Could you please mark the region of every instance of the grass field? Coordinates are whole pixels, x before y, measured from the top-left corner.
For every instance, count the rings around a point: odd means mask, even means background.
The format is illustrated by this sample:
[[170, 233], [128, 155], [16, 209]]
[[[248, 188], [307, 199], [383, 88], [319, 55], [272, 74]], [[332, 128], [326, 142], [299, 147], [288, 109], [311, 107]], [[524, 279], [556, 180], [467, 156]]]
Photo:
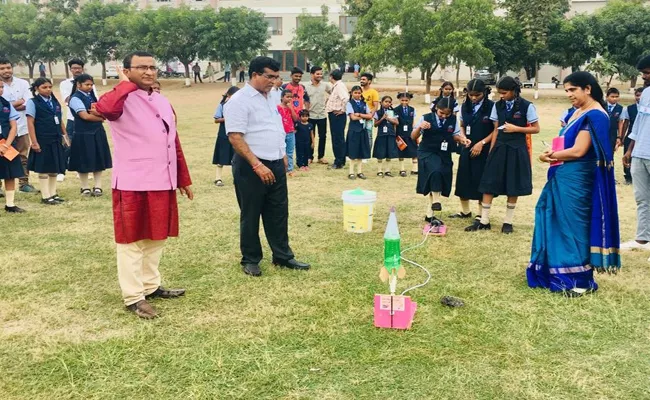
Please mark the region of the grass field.
[[[298, 258], [313, 263], [312, 271], [298, 272], [273, 268], [266, 243], [262, 279], [246, 277], [239, 268], [238, 210], [229, 169], [225, 171], [225, 188], [215, 188], [211, 159], [217, 127], [211, 118], [225, 88], [222, 84], [205, 84], [186, 89], [163, 81], [163, 90], [178, 111], [180, 135], [194, 183], [195, 201], [180, 200], [181, 236], [168, 241], [161, 267], [166, 286], [188, 288], [187, 296], [178, 300], [153, 302], [164, 317], [144, 322], [124, 310], [117, 281], [110, 198], [80, 199], [77, 177], [70, 173], [58, 192], [69, 201], [58, 207], [41, 206], [37, 195], [18, 195], [17, 204], [29, 212], [19, 216], [0, 214], [2, 245], [0, 255], [0, 399], [561, 399], [650, 399], [649, 254], [631, 253], [623, 255], [624, 270], [617, 276], [598, 276], [599, 292], [576, 300], [527, 287], [525, 277], [533, 226], [533, 208], [545, 181], [546, 166], [534, 161], [534, 195], [520, 199], [515, 218], [515, 234], [503, 237], [498, 230], [505, 212], [505, 199], [494, 200], [492, 232], [462, 233], [465, 222], [448, 221], [451, 230], [446, 238], [432, 238], [409, 256], [432, 270], [433, 278], [428, 286], [410, 293], [419, 306], [411, 331], [378, 330], [372, 326], [372, 296], [388, 289], [377, 279], [383, 250], [382, 234], [391, 204], [397, 207], [403, 247], [420, 242], [424, 202], [415, 192], [415, 178], [376, 178], [373, 163], [366, 165], [368, 181], [347, 181], [347, 171], [328, 170], [320, 164], [290, 180], [290, 239]], [[373, 233], [356, 235], [343, 232], [341, 192], [358, 186], [379, 192]], [[536, 154], [557, 131], [559, 114], [569, 105], [559, 98], [537, 101], [543, 133], [534, 139]], [[632, 239], [636, 222], [632, 187], [620, 185], [618, 189], [622, 239]], [[466, 307], [449, 310], [438, 302], [444, 294], [464, 298]], [[407, 276], [399, 288], [424, 280], [423, 272], [407, 266]], [[458, 211], [458, 199], [453, 197], [443, 201], [444, 214]], [[619, 182], [623, 180], [617, 160]]]

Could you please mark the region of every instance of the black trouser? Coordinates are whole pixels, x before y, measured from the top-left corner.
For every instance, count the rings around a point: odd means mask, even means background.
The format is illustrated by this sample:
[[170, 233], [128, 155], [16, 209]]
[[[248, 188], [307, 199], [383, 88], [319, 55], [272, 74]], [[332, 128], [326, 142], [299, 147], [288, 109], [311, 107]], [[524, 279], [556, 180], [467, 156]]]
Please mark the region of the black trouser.
[[[624, 173], [625, 179], [626, 181], [630, 182], [632, 181], [632, 177], [631, 172], [629, 167], [624, 167]], [[628, 151], [631, 141], [629, 134], [625, 137], [624, 142], [624, 155]]]
[[333, 163], [334, 165], [345, 166], [346, 149], [345, 138], [346, 114], [336, 115], [332, 112], [328, 112], [332, 141], [332, 147], [335, 159]]
[[71, 145], [65, 148], [66, 168], [69, 164], [70, 152], [73, 139], [74, 139], [74, 121], [68, 120], [66, 120], [67, 123], [66, 128], [66, 132], [68, 136]]
[[[309, 121], [314, 127], [314, 129], [318, 131], [318, 160], [324, 158], [326, 142], [327, 130], [327, 118], [319, 119], [311, 119], [310, 117]], [[310, 152], [310, 156], [309, 159], [312, 160], [314, 159], [314, 149], [312, 148]]]
[[240, 71], [239, 76], [239, 81], [240, 83], [245, 82], [245, 73], [244, 71]]
[[224, 77], [224, 82], [226, 82], [230, 81], [231, 73], [232, 72], [225, 72]]
[[194, 82], [197, 83], [197, 77], [201, 84], [202, 82], [203, 84], [200, 72], [194, 72]]
[[240, 247], [242, 254], [242, 263], [258, 263], [262, 260], [263, 254], [259, 236], [259, 224], [261, 215], [266, 237], [273, 253], [273, 259], [282, 260], [294, 259], [294, 255], [289, 245], [288, 230], [288, 195], [286, 171], [283, 159], [275, 161], [261, 161], [275, 174], [276, 182], [271, 185], [265, 185], [255, 172], [247, 161], [236, 153], [232, 162], [232, 168], [237, 199], [240, 209]]

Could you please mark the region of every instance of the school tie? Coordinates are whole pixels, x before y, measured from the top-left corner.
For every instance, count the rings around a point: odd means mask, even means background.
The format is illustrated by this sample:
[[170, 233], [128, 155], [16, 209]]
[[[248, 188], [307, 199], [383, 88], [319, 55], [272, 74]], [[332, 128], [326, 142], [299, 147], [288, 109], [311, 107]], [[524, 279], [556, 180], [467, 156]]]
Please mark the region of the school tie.
[[512, 110], [513, 106], [513, 102], [508, 102], [507, 100], [506, 104], [506, 108], [507, 112], [510, 112]]
[[444, 121], [446, 120], [440, 119], [439, 118], [438, 123], [439, 128], [442, 128], [444, 124]]
[[53, 105], [51, 100], [45, 100], [45, 101], [47, 105], [50, 109], [51, 110], [53, 111], [54, 110]]
[[408, 108], [403, 108], [403, 112], [404, 116], [408, 116]]
[[613, 106], [609, 105], [608, 108], [608, 112], [611, 113], [613, 109]]

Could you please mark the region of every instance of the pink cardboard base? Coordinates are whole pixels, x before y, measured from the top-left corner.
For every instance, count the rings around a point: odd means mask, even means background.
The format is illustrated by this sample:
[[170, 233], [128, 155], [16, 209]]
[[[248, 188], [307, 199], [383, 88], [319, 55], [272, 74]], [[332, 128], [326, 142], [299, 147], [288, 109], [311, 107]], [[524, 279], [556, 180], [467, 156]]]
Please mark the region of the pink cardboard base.
[[417, 307], [417, 303], [412, 301], [409, 296], [396, 296], [376, 294], [374, 298], [374, 325], [379, 328], [410, 329], [412, 324]]

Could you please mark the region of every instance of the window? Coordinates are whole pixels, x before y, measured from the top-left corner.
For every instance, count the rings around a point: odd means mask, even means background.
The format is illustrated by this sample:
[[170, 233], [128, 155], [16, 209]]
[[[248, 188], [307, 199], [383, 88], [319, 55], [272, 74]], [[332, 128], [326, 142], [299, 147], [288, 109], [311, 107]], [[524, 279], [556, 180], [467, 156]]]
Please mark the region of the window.
[[339, 27], [340, 31], [344, 34], [352, 34], [357, 21], [357, 17], [344, 16], [340, 16], [339, 19]]
[[280, 17], [266, 17], [265, 20], [269, 26], [268, 30], [271, 34], [272, 35], [282, 35], [282, 18]]

